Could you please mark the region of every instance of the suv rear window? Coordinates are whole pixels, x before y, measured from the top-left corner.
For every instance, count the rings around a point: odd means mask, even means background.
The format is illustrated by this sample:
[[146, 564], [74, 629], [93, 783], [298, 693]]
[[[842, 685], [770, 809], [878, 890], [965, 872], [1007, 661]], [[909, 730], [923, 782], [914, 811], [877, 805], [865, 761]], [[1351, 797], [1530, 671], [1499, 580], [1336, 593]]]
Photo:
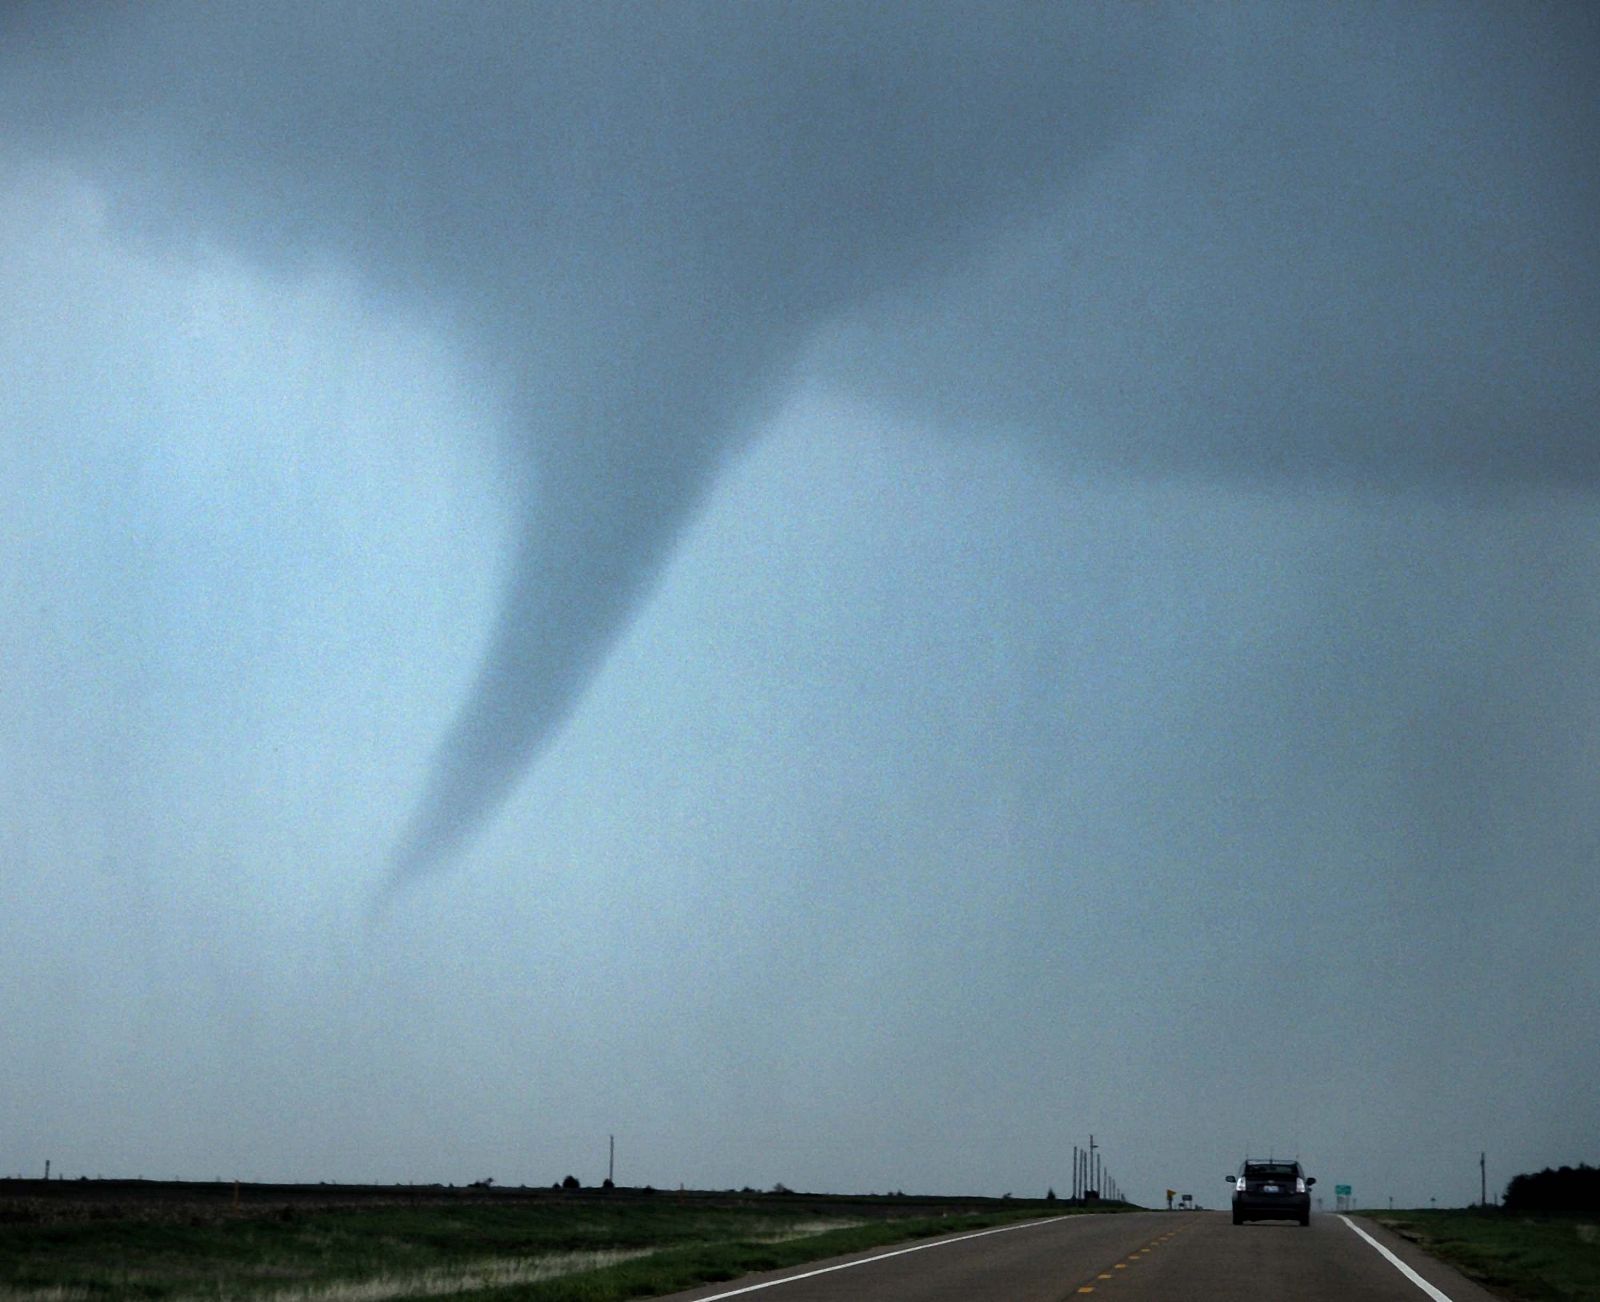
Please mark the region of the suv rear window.
[[1293, 1179], [1296, 1175], [1296, 1167], [1292, 1164], [1248, 1164], [1245, 1168], [1246, 1177], [1261, 1179]]

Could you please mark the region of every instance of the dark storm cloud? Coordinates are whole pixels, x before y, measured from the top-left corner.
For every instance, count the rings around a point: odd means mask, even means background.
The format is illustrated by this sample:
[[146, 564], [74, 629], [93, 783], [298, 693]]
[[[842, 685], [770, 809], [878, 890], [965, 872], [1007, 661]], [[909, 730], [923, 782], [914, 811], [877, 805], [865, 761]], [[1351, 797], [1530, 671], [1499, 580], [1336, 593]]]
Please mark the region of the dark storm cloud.
[[506, 475], [521, 503], [515, 566], [477, 682], [440, 749], [430, 785], [394, 860], [402, 879], [438, 864], [493, 811], [584, 687], [732, 447], [748, 435], [813, 337], [833, 321], [850, 321], [827, 364], [948, 424], [1007, 425], [1069, 455], [1146, 469], [1350, 475], [1593, 476], [1594, 206], [1594, 20], [1559, 12], [1520, 27], [1492, 16], [1263, 11], [1195, 19], [1141, 5], [584, 5], [186, 5], [13, 9], [5, 27], [5, 120], [105, 184], [126, 227], [158, 243], [221, 242], [289, 271], [331, 260], [355, 268], [372, 295], [444, 326], [465, 344], [510, 417]]
[[1250, 15], [1219, 24], [1194, 76], [1043, 219], [1011, 233], [953, 286], [920, 287], [864, 310], [831, 346], [828, 360], [866, 389], [979, 431], [1006, 425], [1076, 459], [1152, 472], [1483, 492], [1506, 486], [1600, 481], [1600, 370], [1590, 363], [1600, 343], [1600, 98], [1600, 18], [1588, 7], [1530, 11], [1343, 7], [1304, 11], [1287, 23]]

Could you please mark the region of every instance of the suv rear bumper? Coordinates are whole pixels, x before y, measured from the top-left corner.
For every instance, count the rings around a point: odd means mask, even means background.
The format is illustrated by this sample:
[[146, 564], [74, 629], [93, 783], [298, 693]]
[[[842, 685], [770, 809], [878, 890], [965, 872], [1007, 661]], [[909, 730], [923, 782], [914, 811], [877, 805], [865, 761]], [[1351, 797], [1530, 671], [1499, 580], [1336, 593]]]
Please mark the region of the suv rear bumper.
[[1283, 1196], [1235, 1195], [1233, 1202], [1234, 1220], [1254, 1220], [1281, 1219], [1303, 1221], [1308, 1218], [1310, 1210], [1310, 1194], [1293, 1194]]

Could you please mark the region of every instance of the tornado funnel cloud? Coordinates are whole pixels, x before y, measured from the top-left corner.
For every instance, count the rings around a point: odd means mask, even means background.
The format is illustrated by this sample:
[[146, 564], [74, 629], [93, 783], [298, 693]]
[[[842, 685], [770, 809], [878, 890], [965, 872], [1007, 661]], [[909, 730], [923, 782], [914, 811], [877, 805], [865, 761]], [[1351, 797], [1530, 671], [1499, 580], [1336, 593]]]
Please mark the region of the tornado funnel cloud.
[[[594, 228], [563, 227], [562, 259], [547, 266], [538, 286], [544, 319], [557, 319], [561, 338], [541, 369], [520, 356], [516, 387], [529, 408], [522, 443], [533, 468], [511, 577], [477, 679], [437, 751], [415, 815], [390, 860], [390, 889], [444, 866], [493, 816], [578, 701], [723, 462], [749, 435], [810, 333], [854, 303], [961, 256], [998, 210], [1026, 193], [1047, 190], [1106, 145], [1132, 115], [1157, 59], [1143, 23], [1117, 19], [1061, 45], [1061, 18], [1023, 8], [988, 26], [932, 24], [908, 47], [904, 24], [872, 10], [845, 9], [828, 44], [786, 10], [764, 9], [731, 32], [739, 59], [702, 88], [667, 77], [658, 103], [622, 105], [639, 116], [601, 125], [598, 150], [619, 150], [610, 133], [626, 128], [626, 164], [597, 190], [586, 180], [572, 195]], [[506, 323], [486, 332], [501, 352], [529, 312], [513, 291], [499, 286], [491, 297]], [[865, 78], [830, 54], [832, 37], [844, 37], [883, 74]], [[990, 94], [980, 97], [982, 59], [1007, 70]], [[672, 22], [663, 40], [698, 43], [695, 22]], [[965, 99], [940, 89], [952, 75], [976, 93]], [[629, 38], [602, 57], [635, 58]], [[648, 10], [653, 22], [683, 10]]]
[[[614, 572], [600, 579], [581, 557], [566, 557], [564, 566], [534, 539], [523, 540], [508, 594], [498, 612], [488, 651], [472, 688], [436, 752], [420, 804], [391, 861], [391, 887], [413, 880], [446, 862], [503, 803], [521, 773], [564, 718], [627, 612], [626, 594], [637, 589], [648, 559], [638, 553], [614, 557], [614, 564], [629, 564], [636, 572], [630, 580]], [[582, 618], [570, 617], [576, 607]]]
[[390, 858], [391, 891], [446, 864], [500, 809], [524, 772], [564, 722], [651, 584], [678, 533], [692, 516], [729, 441], [737, 398], [751, 387], [749, 357], [722, 357], [707, 371], [704, 351], [681, 340], [651, 364], [636, 355], [635, 386], [623, 392], [609, 370], [567, 406], [583, 413], [539, 440], [511, 572], [475, 682], [436, 752], [416, 813]]
[[512, 471], [518, 532], [510, 578], [475, 682], [436, 751], [413, 816], [390, 857], [390, 888], [443, 866], [492, 816], [574, 706], [717, 471], [818, 329], [859, 303], [955, 265], [1007, 214], [1055, 191], [1145, 112], [1187, 46], [1186, 19], [1133, 6], [934, 1], [911, 8], [861, 4], [505, 4], [257, 5], [219, 2], [89, 7], [60, 24], [45, 5], [9, 8], [0, 21], [0, 118], [37, 149], [83, 168], [141, 233], [184, 249], [226, 247], [280, 273], [337, 265], [386, 306], [442, 328], [508, 395]]

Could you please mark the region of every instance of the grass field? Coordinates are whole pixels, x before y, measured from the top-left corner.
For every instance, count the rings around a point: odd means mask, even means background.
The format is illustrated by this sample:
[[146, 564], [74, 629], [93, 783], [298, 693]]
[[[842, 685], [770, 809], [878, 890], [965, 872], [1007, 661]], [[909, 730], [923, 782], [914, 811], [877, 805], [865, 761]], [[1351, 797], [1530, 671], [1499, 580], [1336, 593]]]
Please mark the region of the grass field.
[[1502, 1297], [1522, 1302], [1600, 1302], [1600, 1231], [1592, 1219], [1512, 1216], [1490, 1209], [1484, 1212], [1473, 1210], [1424, 1210], [1363, 1213], [1465, 1273]]
[[0, 1298], [7, 1302], [98, 1302], [102, 1299], [271, 1299], [275, 1302], [377, 1302], [381, 1299], [442, 1297], [551, 1302], [619, 1302], [885, 1244], [1069, 1211], [1064, 1204], [1029, 1201], [816, 1197], [805, 1195], [610, 1194], [556, 1195], [546, 1191], [442, 1192], [430, 1195], [373, 1189], [360, 1197], [302, 1189], [278, 1200], [255, 1191], [230, 1198], [227, 1186], [193, 1187], [194, 1198], [171, 1186], [120, 1197], [12, 1197], [0, 1186]]

